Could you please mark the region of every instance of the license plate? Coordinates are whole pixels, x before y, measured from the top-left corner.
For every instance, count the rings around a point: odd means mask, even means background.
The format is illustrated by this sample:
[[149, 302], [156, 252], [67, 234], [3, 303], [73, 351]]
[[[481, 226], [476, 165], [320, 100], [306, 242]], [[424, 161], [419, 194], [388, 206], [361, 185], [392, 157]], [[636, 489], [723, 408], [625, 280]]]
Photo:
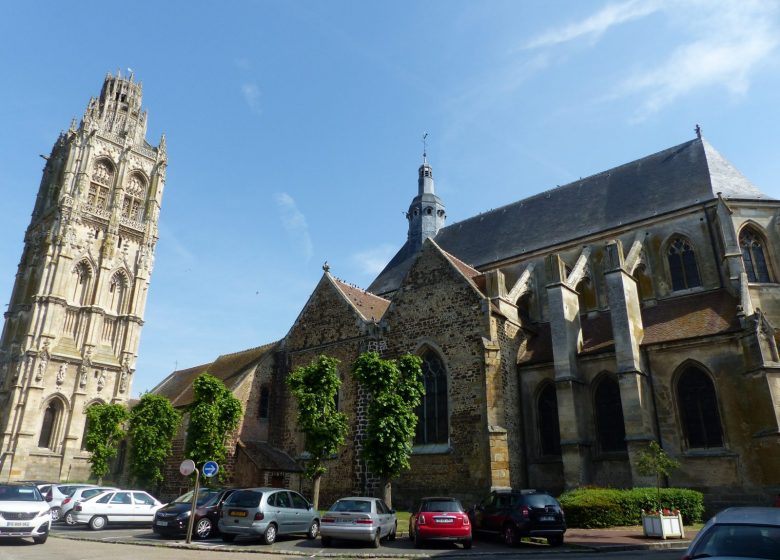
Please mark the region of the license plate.
[[454, 522], [454, 519], [452, 518], [435, 518], [436, 523], [450, 524]]
[[158, 519], [157, 524], [159, 526], [167, 526], [168, 524], [168, 522], [166, 521], [159, 521]]
[[24, 527], [28, 526], [28, 522], [22, 521], [8, 521], [7, 524], [10, 527]]
[[231, 516], [236, 517], [244, 517], [248, 516], [246, 511], [238, 510], [229, 510], [228, 514]]
[[555, 517], [553, 516], [540, 516], [539, 520], [543, 522], [550, 522], [555, 521]]

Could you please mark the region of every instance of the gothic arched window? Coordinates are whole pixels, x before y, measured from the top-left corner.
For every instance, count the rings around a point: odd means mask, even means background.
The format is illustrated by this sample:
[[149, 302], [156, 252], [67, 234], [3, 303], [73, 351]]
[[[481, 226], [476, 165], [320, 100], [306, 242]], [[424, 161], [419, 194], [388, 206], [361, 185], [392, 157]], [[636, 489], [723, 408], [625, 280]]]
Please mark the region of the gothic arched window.
[[38, 447], [45, 448], [54, 449], [56, 445], [55, 436], [55, 432], [58, 421], [62, 411], [62, 406], [59, 400], [53, 399], [49, 403], [44, 412], [38, 444]]
[[541, 455], [561, 455], [559, 423], [556, 388], [552, 383], [548, 383], [540, 393], [537, 401], [538, 411], [539, 432]]
[[122, 274], [118, 272], [113, 275], [109, 284], [109, 308], [113, 313], [120, 314], [124, 312], [125, 308], [125, 303], [127, 292], [127, 278]]
[[619, 384], [616, 380], [608, 376], [603, 376], [596, 388], [594, 398], [597, 434], [601, 452], [617, 452], [626, 450], [624, 419], [623, 415]]
[[748, 227], [740, 234], [739, 239], [743, 261], [749, 282], [770, 282], [770, 276], [763, 248], [764, 244], [761, 237], [754, 231]]
[[677, 384], [677, 395], [683, 429], [689, 448], [699, 448], [722, 447], [723, 443], [721, 422], [714, 385], [709, 376], [701, 370], [695, 367], [688, 367], [680, 377]]
[[701, 286], [701, 283], [696, 261], [695, 253], [689, 242], [685, 239], [681, 237], [677, 237], [670, 244], [668, 248], [667, 255], [672, 288], [675, 291]]
[[141, 223], [143, 216], [143, 211], [146, 195], [146, 181], [137, 172], [131, 175], [125, 190], [125, 195], [122, 208], [122, 217]]
[[259, 401], [258, 408], [258, 417], [261, 419], [269, 419], [269, 414], [270, 392], [268, 387], [263, 386], [260, 391]]
[[115, 172], [113, 164], [108, 159], [102, 159], [95, 162], [92, 175], [87, 198], [87, 204], [98, 210], [106, 210], [110, 201], [110, 190], [113, 185]]
[[88, 298], [91, 278], [91, 269], [85, 262], [81, 262], [73, 269], [73, 291], [72, 300], [75, 305], [85, 305], [89, 304]]
[[442, 360], [433, 352], [429, 350], [423, 354], [422, 361], [423, 380], [426, 393], [421, 404], [416, 411], [419, 420], [416, 428], [415, 443], [419, 445], [429, 444], [448, 443], [448, 423], [449, 425], [447, 375]]

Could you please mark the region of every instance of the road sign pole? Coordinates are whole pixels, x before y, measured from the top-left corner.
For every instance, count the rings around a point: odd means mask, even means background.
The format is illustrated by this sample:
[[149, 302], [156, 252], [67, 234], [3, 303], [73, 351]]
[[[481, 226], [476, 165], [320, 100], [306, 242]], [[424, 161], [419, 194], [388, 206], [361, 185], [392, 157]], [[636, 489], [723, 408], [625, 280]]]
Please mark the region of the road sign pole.
[[194, 471], [196, 475], [195, 485], [192, 498], [190, 515], [186, 537], [186, 543], [190, 544], [191, 542], [194, 519], [196, 512], [196, 507], [199, 490], [199, 478], [200, 474], [199, 470], [195, 467]]

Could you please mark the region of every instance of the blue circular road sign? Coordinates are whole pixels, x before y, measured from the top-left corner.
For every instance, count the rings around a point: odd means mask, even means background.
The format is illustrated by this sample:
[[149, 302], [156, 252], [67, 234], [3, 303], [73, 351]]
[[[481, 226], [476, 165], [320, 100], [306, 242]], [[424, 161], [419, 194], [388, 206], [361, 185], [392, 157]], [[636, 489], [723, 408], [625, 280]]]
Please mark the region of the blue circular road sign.
[[212, 477], [217, 474], [219, 469], [218, 464], [214, 461], [209, 461], [204, 464], [202, 468], [202, 472], [205, 477]]

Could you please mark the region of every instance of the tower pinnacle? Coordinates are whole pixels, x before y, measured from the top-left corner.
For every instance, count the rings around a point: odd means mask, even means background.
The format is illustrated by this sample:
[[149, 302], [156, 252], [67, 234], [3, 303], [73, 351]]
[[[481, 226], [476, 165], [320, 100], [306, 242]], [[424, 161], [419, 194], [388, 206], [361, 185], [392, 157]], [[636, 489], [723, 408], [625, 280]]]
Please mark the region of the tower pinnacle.
[[412, 201], [406, 215], [409, 223], [408, 240], [417, 248], [421, 247], [426, 238], [434, 237], [444, 225], [446, 217], [444, 204], [435, 193], [432, 168], [427, 159], [427, 140], [428, 134], [426, 131], [422, 138], [424, 148], [423, 153], [423, 161], [418, 170], [418, 194]]

